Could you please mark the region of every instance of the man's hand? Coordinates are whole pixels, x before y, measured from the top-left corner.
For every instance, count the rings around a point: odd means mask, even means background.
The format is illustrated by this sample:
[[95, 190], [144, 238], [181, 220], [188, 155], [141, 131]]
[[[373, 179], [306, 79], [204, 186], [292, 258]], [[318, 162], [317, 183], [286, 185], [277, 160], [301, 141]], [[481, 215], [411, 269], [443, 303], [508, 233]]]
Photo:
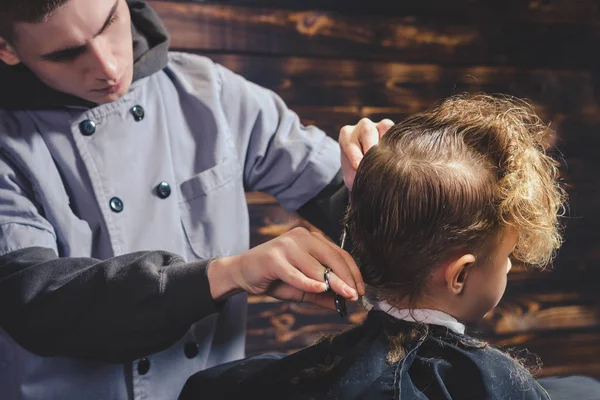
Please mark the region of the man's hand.
[[348, 125], [343, 127], [340, 132], [339, 139], [339, 143], [342, 151], [341, 160], [342, 170], [346, 187], [351, 191], [356, 172], [361, 161], [364, 155], [371, 147], [379, 143], [380, 138], [395, 124], [392, 120], [385, 119], [376, 124], [368, 118], [362, 118], [357, 125]]
[[323, 293], [326, 288], [324, 277], [326, 266], [331, 269], [330, 278], [331, 290], [349, 300], [357, 300], [357, 295], [363, 295], [365, 291], [364, 283], [355, 262], [349, 254], [318, 233], [312, 233], [303, 228], [295, 228], [289, 232], [239, 255], [218, 259], [210, 263], [207, 272], [213, 298], [219, 300], [237, 292], [246, 291], [251, 294], [266, 294], [281, 300], [309, 302], [334, 310], [333, 293]]

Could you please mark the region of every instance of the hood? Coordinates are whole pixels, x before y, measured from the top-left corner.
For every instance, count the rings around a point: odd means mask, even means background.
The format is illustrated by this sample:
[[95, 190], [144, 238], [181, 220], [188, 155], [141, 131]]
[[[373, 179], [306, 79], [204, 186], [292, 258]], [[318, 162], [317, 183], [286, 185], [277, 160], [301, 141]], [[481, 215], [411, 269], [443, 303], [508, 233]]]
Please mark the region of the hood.
[[[22, 64], [15, 66], [9, 66], [0, 61], [0, 109], [15, 110], [55, 109], [67, 106], [81, 106], [90, 108], [97, 105], [86, 100], [60, 92], [50, 88], [38, 79], [35, 74]], [[154, 11], [143, 0], [128, 0], [127, 3], [131, 13], [134, 60], [133, 81], [152, 75], [161, 70], [167, 65], [168, 57], [169, 37], [164, 26]]]

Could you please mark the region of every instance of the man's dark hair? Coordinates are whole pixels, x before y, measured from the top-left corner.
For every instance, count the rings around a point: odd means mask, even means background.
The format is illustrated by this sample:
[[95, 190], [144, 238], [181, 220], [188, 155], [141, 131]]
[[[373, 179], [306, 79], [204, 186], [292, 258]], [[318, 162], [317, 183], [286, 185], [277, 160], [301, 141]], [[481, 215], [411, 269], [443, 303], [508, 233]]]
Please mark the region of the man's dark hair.
[[41, 22], [50, 14], [69, 0], [0, 0], [0, 37], [14, 44], [15, 37], [14, 28], [14, 24], [18, 22], [25, 22], [34, 23]]

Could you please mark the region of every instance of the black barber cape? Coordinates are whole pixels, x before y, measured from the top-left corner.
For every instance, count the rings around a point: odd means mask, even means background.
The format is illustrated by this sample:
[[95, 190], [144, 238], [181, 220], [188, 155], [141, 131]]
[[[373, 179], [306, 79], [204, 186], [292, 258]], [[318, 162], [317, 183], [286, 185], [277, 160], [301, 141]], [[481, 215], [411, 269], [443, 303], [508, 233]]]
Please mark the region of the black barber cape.
[[[196, 374], [188, 379], [179, 400], [222, 399], [356, 399], [381, 400], [385, 399], [420, 400], [518, 400], [549, 399], [548, 395], [529, 373], [510, 357], [491, 346], [470, 337], [453, 332], [444, 327], [432, 325], [425, 326], [395, 319], [380, 311], [371, 311], [362, 325], [289, 356], [265, 355], [225, 364]], [[403, 337], [405, 356], [401, 359], [388, 361], [390, 338]]]

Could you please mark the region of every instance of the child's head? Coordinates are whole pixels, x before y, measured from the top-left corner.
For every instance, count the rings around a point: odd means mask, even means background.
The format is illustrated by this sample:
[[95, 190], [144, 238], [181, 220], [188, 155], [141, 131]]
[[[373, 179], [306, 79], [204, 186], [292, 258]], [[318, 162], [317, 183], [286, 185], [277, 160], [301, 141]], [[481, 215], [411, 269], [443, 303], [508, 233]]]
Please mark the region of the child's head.
[[366, 282], [379, 298], [400, 306], [441, 309], [462, 320], [479, 319], [497, 304], [505, 290], [510, 255], [528, 264], [545, 265], [561, 243], [558, 220], [565, 196], [558, 183], [557, 163], [544, 152], [544, 141], [550, 132], [527, 103], [512, 98], [481, 95], [463, 95], [451, 98], [426, 112], [415, 115], [397, 124], [384, 135], [380, 144], [366, 154], [357, 171], [347, 217], [348, 229], [354, 244], [354, 253]]

